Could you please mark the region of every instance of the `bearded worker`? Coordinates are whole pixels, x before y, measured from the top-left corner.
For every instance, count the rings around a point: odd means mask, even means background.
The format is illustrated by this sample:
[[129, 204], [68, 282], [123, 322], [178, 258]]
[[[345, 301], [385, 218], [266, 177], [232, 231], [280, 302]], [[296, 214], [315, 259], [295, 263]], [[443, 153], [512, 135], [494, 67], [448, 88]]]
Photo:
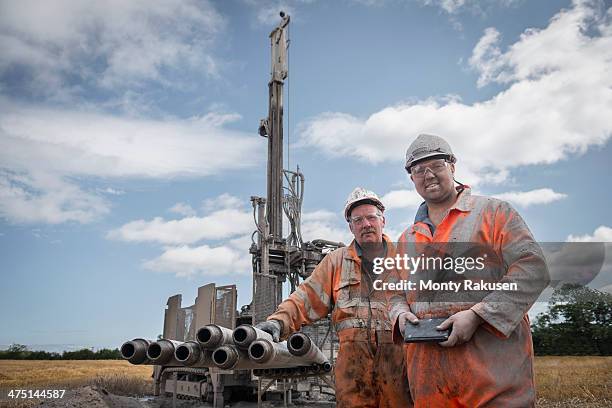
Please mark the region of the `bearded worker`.
[[[506, 202], [493, 198], [472, 195], [469, 187], [461, 184], [456, 188], [454, 178], [456, 158], [447, 142], [436, 135], [419, 135], [407, 149], [405, 167], [419, 195], [425, 200], [418, 209], [413, 225], [404, 231], [398, 242], [398, 253], [418, 256], [429, 248], [444, 248], [445, 253], [465, 252], [467, 242], [474, 256], [478, 256], [479, 248], [486, 248], [489, 253], [487, 268], [470, 272], [472, 277], [495, 276], [495, 280], [516, 290], [490, 290], [466, 293], [471, 296], [476, 293], [476, 300], [467, 301], [459, 295], [430, 291], [428, 301], [415, 297], [415, 291], [405, 290], [388, 294], [390, 318], [394, 325], [394, 340], [402, 343], [406, 325], [417, 325], [427, 318], [447, 318], [436, 329], [452, 329], [446, 342], [405, 343], [408, 379], [415, 407], [524, 407], [535, 406], [535, 396], [532, 340], [527, 312], [549, 282], [549, 274], [543, 253], [521, 216]], [[416, 282], [427, 276], [424, 271], [412, 271], [405, 277]], [[461, 280], [456, 269], [449, 272], [453, 279]]]
[[339, 348], [335, 368], [336, 399], [338, 408], [374, 408], [378, 407], [401, 408], [413, 406], [409, 393], [402, 347], [393, 343], [387, 308], [383, 292], [373, 290], [373, 281], [381, 277], [373, 273], [373, 257], [384, 257], [394, 252], [394, 246], [383, 232], [385, 219], [383, 214], [385, 207], [376, 194], [362, 188], [356, 188], [348, 197], [344, 210], [344, 215], [354, 239], [349, 246], [340, 248], [326, 255], [313, 272], [289, 297], [279, 305], [277, 311], [255, 327], [270, 333], [276, 341], [286, 338], [303, 326], [325, 317], [331, 312], [331, 318], [339, 338]]

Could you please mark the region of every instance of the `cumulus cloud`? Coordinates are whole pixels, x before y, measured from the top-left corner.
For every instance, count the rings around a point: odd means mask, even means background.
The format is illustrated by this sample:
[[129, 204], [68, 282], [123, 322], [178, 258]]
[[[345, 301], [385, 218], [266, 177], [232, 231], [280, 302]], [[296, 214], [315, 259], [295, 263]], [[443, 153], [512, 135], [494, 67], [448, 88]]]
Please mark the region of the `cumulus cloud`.
[[190, 216], [177, 220], [169, 220], [159, 217], [149, 221], [139, 220], [132, 221], [108, 233], [107, 238], [131, 242], [155, 242], [165, 244], [191, 244], [203, 240], [220, 240], [247, 233], [255, 229], [251, 213], [243, 210], [226, 208], [216, 211], [202, 217]]
[[302, 214], [302, 224], [301, 228], [303, 240], [307, 241], [317, 239], [323, 239], [338, 242], [342, 242], [346, 244], [350, 243], [353, 237], [346, 223], [339, 214], [325, 210], [318, 210], [311, 212], [306, 212]]
[[[164, 244], [161, 254], [153, 259], [144, 262], [142, 267], [154, 271], [172, 273], [180, 277], [189, 277], [197, 275], [218, 276], [251, 273], [251, 257], [248, 250], [252, 242], [251, 233], [254, 228], [252, 214], [248, 211], [241, 211], [233, 207], [238, 199], [227, 194], [222, 194], [205, 202], [227, 207], [200, 218], [190, 217], [175, 221], [168, 221], [158, 218], [148, 222], [140, 220], [129, 223], [109, 233], [108, 238], [137, 242], [150, 241]], [[302, 217], [302, 232], [304, 240], [325, 239], [347, 244], [353, 239], [350, 231], [339, 215], [326, 210], [318, 210], [311, 212], [305, 212]], [[208, 243], [194, 244], [202, 240], [221, 240], [215, 246]], [[216, 225], [212, 219], [220, 221]]]
[[168, 211], [174, 213], [188, 217], [195, 216], [196, 214], [195, 210], [189, 205], [184, 203], [176, 203], [175, 205], [171, 207]]
[[597, 228], [592, 234], [578, 235], [569, 235], [566, 241], [573, 242], [603, 242], [612, 243], [612, 228], [602, 225]]
[[[250, 135], [227, 129], [224, 125], [240, 117], [235, 114], [212, 112], [202, 116], [185, 119], [139, 119], [107, 114], [94, 111], [77, 111], [17, 105], [0, 101], [0, 170], [0, 193], [5, 199], [0, 206], [0, 216], [17, 221], [59, 222], [57, 220], [88, 222], [109, 211], [109, 203], [97, 195], [80, 188], [77, 179], [85, 177], [120, 178], [153, 178], [202, 177], [233, 169], [239, 169], [254, 165], [257, 157], [264, 157], [254, 153], [263, 149], [263, 145]], [[47, 197], [33, 208], [37, 214], [24, 218], [19, 210], [38, 197]]]
[[241, 168], [254, 164], [252, 150], [262, 146], [254, 137], [218, 126], [218, 114], [207, 115], [185, 119], [137, 119], [111, 115], [98, 112], [83, 112], [37, 107], [23, 107], [2, 103], [0, 117], [0, 164], [15, 169], [43, 168], [60, 174], [111, 177], [171, 177], [180, 175], [207, 176], [231, 168]]
[[564, 199], [568, 196], [565, 194], [556, 192], [548, 188], [538, 189], [524, 192], [516, 191], [507, 192], [493, 195], [493, 197], [510, 202], [518, 206], [526, 208], [533, 205], [546, 204]]
[[218, 63], [211, 51], [211, 44], [227, 23], [208, 0], [169, 0], [150, 2], [142, 0], [121, 1], [117, 0], [84, 1], [78, 0], [61, 0], [50, 2], [25, 0], [17, 2], [2, 2], [0, 6], [0, 47], [3, 51], [0, 55], [0, 74], [10, 75], [11, 70], [19, 69], [23, 78], [14, 77], [21, 87], [26, 87], [34, 94], [52, 94], [71, 88], [73, 92], [78, 92], [81, 85], [104, 87], [141, 85], [144, 81], [165, 82], [167, 72], [183, 67], [194, 68], [211, 76], [218, 75]]
[[42, 172], [30, 173], [14, 173], [0, 170], [0, 217], [19, 223], [43, 223], [56, 224], [71, 221], [86, 223], [96, 220], [110, 211], [110, 203], [96, 192], [85, 190], [52, 174], [47, 174]]
[[240, 208], [245, 205], [245, 201], [240, 199], [239, 198], [227, 193], [224, 193], [217, 197], [206, 199], [203, 203], [203, 207], [204, 211], [209, 211], [221, 208]]
[[388, 107], [363, 118], [337, 112], [324, 113], [300, 124], [300, 145], [315, 147], [332, 156], [348, 156], [374, 163], [403, 160], [399, 151], [419, 133], [439, 134], [448, 140], [459, 159], [457, 171], [459, 179], [470, 184], [504, 181], [511, 169], [519, 166], [555, 163], [570, 156], [585, 153], [589, 147], [606, 144], [612, 133], [612, 122], [608, 113], [612, 110], [612, 78], [609, 74], [612, 64], [612, 30], [610, 13], [602, 14], [593, 2], [576, 0], [570, 9], [560, 11], [544, 29], [528, 29], [506, 50], [500, 49], [498, 32], [493, 28], [487, 30], [474, 49], [470, 64], [480, 74], [478, 83], [482, 86], [492, 82], [504, 84], [507, 88], [488, 100], [467, 105], [456, 97], [426, 100], [415, 103], [403, 103]]
[[423, 200], [415, 190], [394, 190], [385, 194], [381, 199], [387, 210], [403, 208], [414, 209], [418, 208], [423, 201]]
[[[186, 217], [176, 220], [167, 220], [158, 216], [149, 221], [135, 220], [109, 232], [106, 238], [130, 242], [150, 242], [162, 245], [160, 255], [143, 263], [143, 268], [154, 271], [172, 273], [180, 277], [190, 277], [196, 275], [216, 276], [248, 273], [251, 269], [251, 258], [248, 250], [251, 244], [251, 233], [255, 228], [251, 212], [246, 207], [246, 203], [238, 198], [227, 194], [223, 194], [205, 201], [210, 207], [205, 215], [198, 217], [192, 207], [183, 203], [178, 203], [171, 208], [172, 212], [183, 214]], [[213, 245], [208, 241], [217, 241]]]
[[238, 275], [245, 275], [251, 273], [251, 259], [248, 251], [241, 248], [236, 248], [230, 245], [213, 246], [205, 245], [193, 247], [182, 245], [182, 246], [166, 248], [162, 254], [156, 258], [145, 262], [143, 266], [147, 269], [155, 271], [173, 273], [179, 277], [189, 277], [197, 274], [209, 276]]

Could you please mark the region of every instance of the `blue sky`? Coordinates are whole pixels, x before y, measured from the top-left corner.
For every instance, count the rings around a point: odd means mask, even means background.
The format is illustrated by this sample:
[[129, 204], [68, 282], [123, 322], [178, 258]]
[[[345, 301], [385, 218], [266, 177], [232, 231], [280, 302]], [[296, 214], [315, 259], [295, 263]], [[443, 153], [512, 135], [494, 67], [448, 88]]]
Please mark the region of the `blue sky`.
[[184, 305], [192, 304], [198, 285], [238, 283], [240, 305], [250, 301], [250, 237], [253, 227], [249, 196], [265, 194], [266, 141], [255, 133], [260, 119], [267, 115], [267, 84], [269, 77], [269, 32], [278, 22], [281, 8], [290, 14], [290, 71], [286, 89], [286, 135], [291, 169], [298, 164], [306, 177], [303, 232], [306, 239], [324, 238], [348, 242], [350, 235], [340, 213], [346, 196], [358, 184], [376, 191], [387, 205], [387, 232], [395, 238], [411, 221], [420, 201], [402, 167], [405, 149], [418, 132], [436, 133], [448, 139], [458, 156], [458, 178], [480, 193], [500, 196], [516, 205], [539, 241], [612, 241], [610, 172], [612, 153], [612, 14], [610, 2], [505, 0], [482, 2], [467, 0], [261, 1], [94, 1], [60, 0], [48, 2], [0, 2], [0, 190], [0, 344], [22, 343], [49, 348], [118, 346], [127, 338], [156, 336], [162, 329], [163, 310], [168, 296], [182, 292]]

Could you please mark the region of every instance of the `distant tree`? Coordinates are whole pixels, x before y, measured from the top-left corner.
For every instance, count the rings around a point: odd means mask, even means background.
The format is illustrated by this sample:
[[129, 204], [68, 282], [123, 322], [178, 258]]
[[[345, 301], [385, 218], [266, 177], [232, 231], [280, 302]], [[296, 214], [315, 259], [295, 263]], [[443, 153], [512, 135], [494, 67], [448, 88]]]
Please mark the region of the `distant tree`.
[[554, 291], [549, 302], [548, 311], [538, 315], [532, 327], [533, 338], [535, 353], [539, 355], [612, 355], [612, 295], [582, 286], [574, 284], [565, 284]]
[[29, 352], [27, 346], [19, 344], [11, 344], [7, 350], [0, 351], [0, 359], [23, 359]]
[[118, 349], [101, 349], [95, 352], [90, 349], [83, 349], [75, 351], [65, 351], [61, 354], [56, 352], [38, 351], [32, 351], [28, 350], [27, 346], [19, 344], [13, 344], [6, 350], [0, 350], [0, 360], [5, 359], [28, 360], [93, 360], [122, 359]]
[[63, 360], [91, 360], [95, 359], [95, 355], [93, 351], [90, 349], [84, 348], [79, 350], [73, 351], [67, 351], [63, 352], [62, 357]]
[[95, 358], [98, 359], [104, 360], [113, 359], [121, 359], [121, 355], [119, 349], [99, 349], [95, 354]]

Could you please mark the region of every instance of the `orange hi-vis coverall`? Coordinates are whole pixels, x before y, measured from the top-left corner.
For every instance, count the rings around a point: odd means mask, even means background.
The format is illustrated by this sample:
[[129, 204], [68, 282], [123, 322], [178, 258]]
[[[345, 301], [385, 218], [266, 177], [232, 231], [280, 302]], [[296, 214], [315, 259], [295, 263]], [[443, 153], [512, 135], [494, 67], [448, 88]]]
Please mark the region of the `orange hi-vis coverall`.
[[[535, 394], [533, 364], [533, 347], [528, 317], [526, 313], [549, 282], [548, 269], [542, 252], [520, 215], [507, 203], [496, 199], [471, 195], [467, 185], [460, 193], [454, 206], [432, 234], [426, 208], [421, 207], [414, 224], [401, 235], [397, 250], [401, 254], [416, 254], [417, 248], [440, 245], [451, 246], [455, 243], [471, 243], [487, 247], [498, 256], [499, 282], [517, 283], [515, 291], [484, 291], [478, 301], [442, 298], [447, 301], [424, 302], [408, 290], [388, 294], [390, 318], [394, 325], [394, 342], [404, 341], [398, 330], [397, 317], [404, 311], [412, 311], [418, 318], [447, 317], [460, 311], [470, 309], [484, 320], [467, 343], [445, 348], [435, 343], [409, 343], [405, 345], [408, 377], [411, 393], [416, 407], [527, 407], [535, 405]], [[408, 279], [419, 280], [419, 271], [403, 276]]]
[[[335, 367], [336, 402], [338, 408], [401, 408], [413, 406], [409, 393], [404, 356], [402, 347], [393, 343], [385, 295], [368, 289], [367, 276], [363, 276], [361, 260], [358, 255], [355, 240], [347, 247], [340, 248], [326, 255], [313, 272], [278, 308], [267, 320], [278, 320], [282, 322], [281, 338], [285, 338], [305, 325], [327, 316], [329, 312], [338, 335], [340, 346]], [[393, 252], [394, 248], [388, 237], [383, 235], [383, 239], [387, 242], [387, 253]]]

